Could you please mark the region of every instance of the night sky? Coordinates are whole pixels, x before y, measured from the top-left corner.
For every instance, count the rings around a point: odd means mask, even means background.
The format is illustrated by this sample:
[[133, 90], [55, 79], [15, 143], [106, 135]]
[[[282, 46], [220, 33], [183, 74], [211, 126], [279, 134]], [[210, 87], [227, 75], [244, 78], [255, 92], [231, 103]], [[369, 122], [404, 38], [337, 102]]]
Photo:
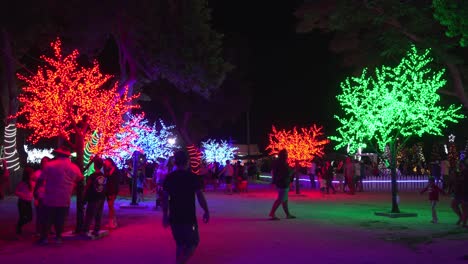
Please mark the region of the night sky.
[[[337, 103], [335, 99], [339, 82], [345, 76], [338, 71], [340, 67], [338, 59], [328, 49], [329, 36], [318, 32], [313, 32], [306, 34], [295, 33], [296, 22], [294, 12], [302, 1], [272, 1], [265, 5], [247, 5], [242, 1], [209, 1], [212, 9], [213, 25], [216, 30], [224, 35], [225, 44], [228, 48], [232, 42], [245, 44], [248, 48], [246, 63], [241, 63], [237, 66], [248, 72], [248, 79], [252, 83], [253, 95], [253, 103], [250, 109], [251, 144], [259, 144], [262, 151], [268, 143], [268, 135], [273, 124], [279, 129], [285, 128], [290, 129], [294, 126], [309, 126], [313, 123], [324, 126], [326, 132], [332, 132], [336, 126], [333, 117]], [[215, 134], [227, 137], [231, 136], [234, 142], [247, 143], [246, 114], [235, 123], [226, 122], [223, 128]]]

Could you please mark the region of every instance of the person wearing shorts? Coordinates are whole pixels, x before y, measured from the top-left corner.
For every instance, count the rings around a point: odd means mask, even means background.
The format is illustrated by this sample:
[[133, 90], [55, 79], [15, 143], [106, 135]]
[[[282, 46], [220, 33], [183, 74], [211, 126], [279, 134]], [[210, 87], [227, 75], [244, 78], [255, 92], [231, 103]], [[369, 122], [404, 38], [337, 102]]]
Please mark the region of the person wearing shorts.
[[199, 179], [197, 175], [188, 170], [188, 155], [183, 151], [177, 151], [174, 155], [176, 170], [168, 174], [163, 184], [163, 197], [162, 201], [163, 217], [163, 225], [165, 228], [170, 226], [173, 237], [176, 243], [176, 263], [186, 263], [194, 253], [200, 241], [196, 214], [195, 195], [200, 205], [204, 210], [203, 221], [208, 224], [209, 218], [209, 212], [206, 200], [202, 191], [202, 187]]

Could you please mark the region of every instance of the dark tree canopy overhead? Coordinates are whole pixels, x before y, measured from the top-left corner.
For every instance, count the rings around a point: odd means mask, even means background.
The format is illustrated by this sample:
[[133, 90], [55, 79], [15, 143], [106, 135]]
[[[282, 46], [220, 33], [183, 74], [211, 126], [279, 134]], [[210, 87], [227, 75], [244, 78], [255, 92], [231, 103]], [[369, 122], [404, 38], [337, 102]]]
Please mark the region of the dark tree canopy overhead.
[[431, 0], [415, 1], [385, 0], [360, 0], [356, 1], [338, 0], [307, 0], [296, 12], [296, 16], [301, 20], [297, 27], [297, 32], [306, 32], [317, 30], [335, 33], [330, 45], [331, 50], [342, 55], [344, 64], [359, 69], [365, 65], [374, 67], [386, 63], [396, 62], [413, 43], [420, 48], [431, 48], [435, 55], [435, 61], [442, 67], [447, 68], [451, 79], [449, 88], [439, 92], [457, 96], [464, 105], [468, 109], [468, 98], [464, 83], [468, 82], [468, 76], [467, 65], [465, 61], [467, 50], [460, 47], [458, 38], [446, 37], [447, 27], [435, 18], [434, 8]]

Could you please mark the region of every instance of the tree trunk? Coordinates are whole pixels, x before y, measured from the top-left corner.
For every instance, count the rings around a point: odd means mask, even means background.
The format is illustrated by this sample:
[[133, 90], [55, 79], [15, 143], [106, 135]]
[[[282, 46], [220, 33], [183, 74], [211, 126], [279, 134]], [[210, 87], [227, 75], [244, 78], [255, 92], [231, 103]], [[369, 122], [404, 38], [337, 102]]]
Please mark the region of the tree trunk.
[[398, 185], [397, 181], [396, 164], [396, 143], [397, 142], [394, 141], [390, 142], [390, 159], [391, 179], [392, 200], [392, 208], [391, 213], [400, 213], [399, 207], [398, 204]]
[[189, 155], [191, 171], [196, 174], [200, 173], [199, 172], [201, 162], [202, 154], [199, 148], [194, 144], [192, 139], [189, 134], [188, 130], [187, 125], [191, 117], [191, 112], [185, 112], [182, 122], [180, 122], [168, 98], [167, 97], [162, 99], [163, 104], [169, 113], [176, 127], [176, 129], [184, 142]]
[[17, 149], [16, 138], [17, 136], [16, 119], [10, 119], [9, 116], [15, 115], [18, 110], [18, 92], [16, 84], [15, 67], [15, 61], [11, 45], [11, 39], [7, 31], [3, 28], [1, 33], [2, 43], [1, 41], [3, 70], [3, 79], [4, 83], [2, 86], [1, 97], [2, 95], [3, 113], [5, 126], [4, 135], [4, 156], [7, 162], [7, 166], [10, 171], [10, 188], [19, 181], [20, 175], [19, 173], [20, 165], [19, 155]]
[[[87, 232], [90, 230], [83, 230], [84, 222], [84, 180], [77, 183], [76, 190], [76, 222], [75, 233], [79, 233], [83, 231]], [[76, 163], [80, 169], [83, 174], [84, 170], [84, 136], [79, 131], [75, 131], [75, 149], [77, 157], [76, 158]]]

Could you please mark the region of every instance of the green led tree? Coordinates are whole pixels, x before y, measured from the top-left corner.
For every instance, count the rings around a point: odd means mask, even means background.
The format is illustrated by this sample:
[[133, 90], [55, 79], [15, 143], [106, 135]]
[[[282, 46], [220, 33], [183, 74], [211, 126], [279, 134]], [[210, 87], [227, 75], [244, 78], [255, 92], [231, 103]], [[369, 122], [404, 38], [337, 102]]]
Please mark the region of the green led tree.
[[436, 91], [447, 83], [443, 78], [444, 70], [433, 71], [428, 67], [432, 59], [429, 55], [429, 50], [419, 53], [414, 44], [398, 65], [394, 67], [383, 66], [375, 70], [375, 76], [368, 76], [368, 72], [365, 68], [361, 76], [348, 78], [341, 83], [342, 93], [337, 98], [344, 112], [343, 116], [334, 115], [340, 124], [337, 130], [338, 136], [329, 137], [338, 143], [335, 148], [349, 147], [351, 153], [364, 144], [376, 147], [382, 153], [387, 146], [390, 150], [389, 165], [391, 171], [392, 187], [392, 206], [391, 213], [399, 213], [398, 200], [398, 192], [396, 174], [396, 167], [397, 139], [399, 143], [397, 147], [403, 147], [408, 138], [425, 134], [440, 135], [447, 122], [455, 122], [464, 117], [460, 112], [460, 106], [441, 107], [436, 105], [440, 98]]

